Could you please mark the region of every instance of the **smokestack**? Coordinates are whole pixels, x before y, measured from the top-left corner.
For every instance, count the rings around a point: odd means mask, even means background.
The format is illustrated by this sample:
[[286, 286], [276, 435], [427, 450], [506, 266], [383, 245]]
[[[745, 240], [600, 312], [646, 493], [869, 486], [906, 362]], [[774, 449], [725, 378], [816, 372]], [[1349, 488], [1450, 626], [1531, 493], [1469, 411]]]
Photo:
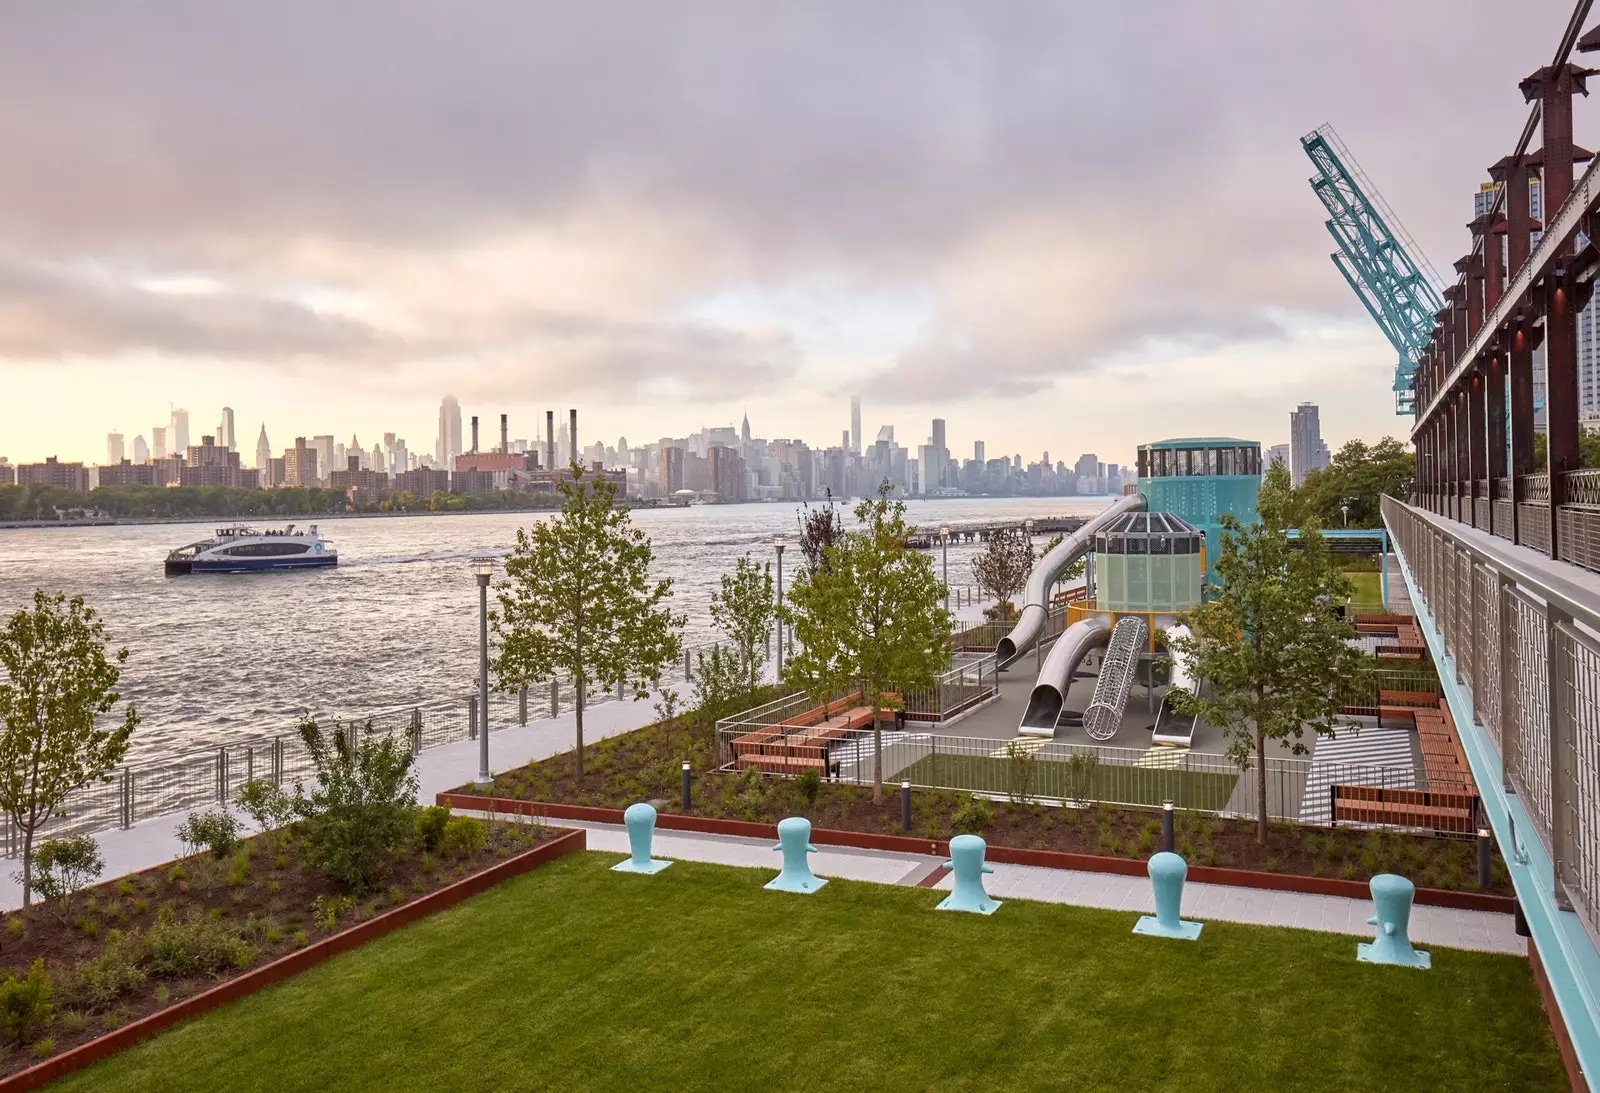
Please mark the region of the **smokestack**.
[[501, 454], [509, 454], [508, 429], [507, 415], [503, 413], [500, 416], [501, 438], [501, 444], [500, 448]]
[[555, 471], [554, 421], [554, 410], [547, 410], [546, 435], [546, 459], [547, 469]]
[[582, 456], [578, 441], [577, 416], [577, 410], [573, 407], [569, 412], [569, 428], [570, 444], [572, 459], [582, 468]]
[[471, 449], [472, 453], [478, 453], [479, 435], [479, 418], [474, 414], [471, 418]]

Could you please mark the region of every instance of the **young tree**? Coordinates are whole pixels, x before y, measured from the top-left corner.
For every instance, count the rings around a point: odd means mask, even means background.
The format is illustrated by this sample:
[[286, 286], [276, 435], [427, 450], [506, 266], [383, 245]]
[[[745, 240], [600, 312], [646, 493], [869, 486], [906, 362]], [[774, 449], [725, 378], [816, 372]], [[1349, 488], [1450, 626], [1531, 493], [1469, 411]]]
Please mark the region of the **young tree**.
[[800, 546], [806, 569], [813, 570], [825, 564], [826, 552], [842, 539], [844, 532], [841, 517], [830, 497], [825, 504], [813, 511], [808, 504], [803, 504], [803, 512], [797, 515]]
[[971, 563], [974, 579], [980, 590], [996, 599], [998, 612], [1002, 617], [1010, 615], [1013, 607], [1011, 600], [1026, 584], [1035, 561], [1031, 545], [1026, 536], [1020, 529], [1001, 529], [990, 536], [984, 549]]
[[[860, 686], [864, 704], [875, 710], [891, 707], [890, 691], [930, 686], [950, 661], [951, 619], [940, 603], [945, 592], [928, 555], [904, 547], [909, 534], [902, 501], [891, 501], [888, 483], [883, 484], [876, 499], [863, 500], [854, 510], [860, 527], [848, 532], [814, 565], [800, 574], [782, 614], [795, 626], [796, 650], [785, 662], [785, 680], [805, 687], [818, 701]], [[874, 716], [874, 801], [881, 801], [883, 772], [881, 731]]]
[[625, 685], [637, 699], [645, 697], [652, 681], [678, 658], [684, 617], [670, 612], [671, 579], [651, 580], [653, 553], [649, 538], [631, 524], [629, 512], [615, 504], [615, 486], [602, 480], [585, 483], [583, 470], [573, 463], [570, 483], [561, 484], [564, 506], [555, 518], [518, 531], [516, 545], [505, 566], [506, 575], [498, 590], [499, 607], [491, 617], [500, 648], [494, 664], [498, 689], [510, 693], [530, 684], [566, 676], [576, 694], [576, 763], [579, 776], [583, 774], [583, 723], [587, 688], [592, 684], [607, 688]]
[[1167, 696], [1181, 713], [1196, 714], [1228, 732], [1228, 756], [1245, 772], [1254, 764], [1262, 774], [1257, 780], [1258, 841], [1265, 845], [1268, 813], [1266, 762], [1268, 741], [1287, 743], [1294, 754], [1307, 753], [1301, 739], [1307, 725], [1320, 733], [1332, 733], [1342, 692], [1359, 686], [1370, 669], [1365, 655], [1348, 643], [1357, 634], [1353, 623], [1336, 612], [1349, 595], [1349, 584], [1335, 567], [1315, 521], [1302, 524], [1298, 544], [1286, 536], [1285, 518], [1294, 505], [1287, 469], [1274, 464], [1262, 485], [1258, 502], [1262, 522], [1243, 528], [1231, 514], [1223, 516], [1222, 547], [1215, 566], [1222, 586], [1216, 599], [1193, 610], [1187, 620], [1192, 635], [1171, 641], [1173, 653], [1191, 658], [1192, 674], [1207, 684], [1198, 696], [1176, 688]]
[[773, 581], [770, 563], [757, 564], [748, 554], [737, 559], [734, 572], [722, 574], [719, 591], [713, 594], [710, 610], [715, 625], [729, 640], [737, 657], [736, 666], [744, 688], [754, 688], [759, 682], [776, 616]]
[[103, 623], [81, 597], [35, 591], [32, 607], [16, 611], [0, 634], [0, 663], [5, 681], [0, 684], [0, 805], [22, 833], [24, 922], [31, 902], [33, 841], [37, 831], [54, 816], [70, 793], [87, 784], [106, 781], [126, 753], [131, 733], [140, 720], [130, 704], [120, 721], [109, 727], [96, 726], [97, 717], [110, 712], [121, 696], [115, 689], [128, 650], [109, 651]]

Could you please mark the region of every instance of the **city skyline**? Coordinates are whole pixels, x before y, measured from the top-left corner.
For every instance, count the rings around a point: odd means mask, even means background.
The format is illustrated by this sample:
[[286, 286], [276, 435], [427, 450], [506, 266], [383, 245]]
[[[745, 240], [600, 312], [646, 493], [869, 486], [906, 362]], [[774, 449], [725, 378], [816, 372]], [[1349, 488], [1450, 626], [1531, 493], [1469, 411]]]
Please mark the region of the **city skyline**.
[[[1307, 399], [1322, 406], [1331, 445], [1405, 430], [1369, 392], [1388, 383], [1394, 356], [1335, 271], [1297, 140], [1339, 103], [1339, 129], [1438, 268], [1458, 253], [1462, 207], [1440, 196], [1476, 187], [1519, 121], [1517, 95], [1446, 96], [1422, 73], [1425, 98], [1406, 110], [1348, 73], [1399, 62], [1516, 86], [1522, 56], [1565, 19], [1558, 5], [1540, 0], [1496, 37], [1478, 34], [1478, 4], [1356, 7], [1386, 27], [1381, 40], [1328, 39], [1317, 16], [1252, 5], [1243, 37], [1218, 10], [1034, 7], [1024, 19], [986, 8], [881, 11], [633, 8], [554, 23], [536, 7], [486, 4], [496, 20], [456, 26], [446, 11], [421, 11], [375, 48], [360, 16], [291, 2], [271, 14], [213, 5], [159, 26], [42, 7], [17, 12], [0, 47], [0, 109], [11, 143], [0, 185], [8, 307], [0, 312], [0, 447], [10, 459], [95, 458], [110, 431], [151, 441], [169, 399], [193, 413], [188, 440], [211, 433], [229, 405], [245, 438], [264, 421], [280, 436], [397, 432], [426, 452], [439, 392], [525, 420], [548, 404], [584, 406], [606, 434], [678, 433], [751, 415], [770, 434], [822, 439], [843, 433], [839, 402], [859, 390], [877, 424], [947, 417], [955, 450], [977, 437], [1015, 452], [1078, 449], [1127, 452], [1152, 439], [1214, 432], [1275, 441], [1285, 406]], [[1117, 89], [1105, 58], [1135, 55], [1161, 79]], [[1413, 139], [1423, 117], [1441, 150], [1418, 163]], [[447, 35], [449, 64], [411, 64]], [[437, 122], [458, 109], [479, 120], [469, 127]]]

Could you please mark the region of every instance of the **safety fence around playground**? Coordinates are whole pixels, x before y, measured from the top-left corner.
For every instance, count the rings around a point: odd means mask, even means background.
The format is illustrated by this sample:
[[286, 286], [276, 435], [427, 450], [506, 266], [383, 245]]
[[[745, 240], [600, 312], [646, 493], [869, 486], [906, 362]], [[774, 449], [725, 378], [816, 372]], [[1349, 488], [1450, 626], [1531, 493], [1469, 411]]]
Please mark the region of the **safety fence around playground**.
[[[1259, 815], [1261, 786], [1265, 783], [1268, 820], [1325, 826], [1337, 819], [1361, 827], [1378, 822], [1350, 812], [1352, 796], [1370, 812], [1379, 810], [1368, 798], [1389, 796], [1391, 813], [1404, 800], [1427, 804], [1414, 766], [1316, 760], [1273, 756], [1243, 772], [1228, 756], [1161, 748], [1141, 749], [1023, 740], [1005, 741], [884, 728], [882, 735], [882, 777], [886, 783], [909, 783], [913, 788], [957, 791], [1022, 803], [1037, 802], [1078, 807], [1097, 804], [1157, 808], [1169, 801], [1178, 809], [1201, 811], [1234, 819], [1254, 819]], [[876, 777], [873, 735], [858, 728], [829, 740], [827, 727], [797, 727], [793, 722], [807, 711], [809, 700], [798, 696], [756, 710], [762, 725], [746, 719], [719, 724], [717, 754], [724, 770], [756, 769], [768, 774], [794, 776], [810, 768], [827, 781], [870, 787]], [[1479, 821], [1471, 805], [1458, 809], [1435, 808], [1415, 826], [1442, 833], [1472, 835]], [[842, 708], [829, 718], [836, 726], [850, 712]]]
[[[353, 740], [370, 732], [398, 740], [414, 755], [457, 741], [476, 739], [482, 719], [477, 692], [464, 685], [457, 698], [356, 714], [307, 711], [268, 730], [203, 747], [175, 758], [122, 765], [107, 780], [75, 790], [51, 819], [36, 831], [35, 838], [128, 828], [143, 821], [173, 813], [232, 805], [246, 781], [260, 778], [287, 789], [315, 777], [311, 759], [297, 732], [300, 717], [311, 716], [326, 733], [340, 733]], [[555, 680], [511, 693], [489, 691], [488, 722], [490, 734], [573, 711], [577, 700], [571, 684]], [[716, 642], [685, 648], [684, 659], [661, 678], [663, 687], [684, 682], [697, 654], [709, 654]], [[7, 858], [21, 854], [23, 836], [11, 816], [0, 817], [0, 848]], [[615, 692], [589, 692], [586, 700], [590, 706], [619, 697]]]

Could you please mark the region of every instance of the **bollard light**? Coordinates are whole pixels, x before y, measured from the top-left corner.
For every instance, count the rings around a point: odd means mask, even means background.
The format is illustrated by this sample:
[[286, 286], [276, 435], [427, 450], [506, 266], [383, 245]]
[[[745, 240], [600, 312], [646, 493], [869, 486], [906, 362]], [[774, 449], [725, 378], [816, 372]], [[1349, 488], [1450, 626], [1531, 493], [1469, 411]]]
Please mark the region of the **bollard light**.
[[910, 780], [903, 780], [901, 784], [901, 816], [903, 832], [907, 833], [911, 832], [912, 818], [911, 785]]
[[691, 792], [692, 788], [691, 775], [691, 766], [689, 761], [683, 761], [681, 765], [681, 807], [684, 812], [690, 811], [691, 805]]
[[1479, 884], [1481, 890], [1487, 890], [1492, 887], [1492, 851], [1491, 834], [1488, 828], [1478, 828], [1477, 833], [1477, 849]]

